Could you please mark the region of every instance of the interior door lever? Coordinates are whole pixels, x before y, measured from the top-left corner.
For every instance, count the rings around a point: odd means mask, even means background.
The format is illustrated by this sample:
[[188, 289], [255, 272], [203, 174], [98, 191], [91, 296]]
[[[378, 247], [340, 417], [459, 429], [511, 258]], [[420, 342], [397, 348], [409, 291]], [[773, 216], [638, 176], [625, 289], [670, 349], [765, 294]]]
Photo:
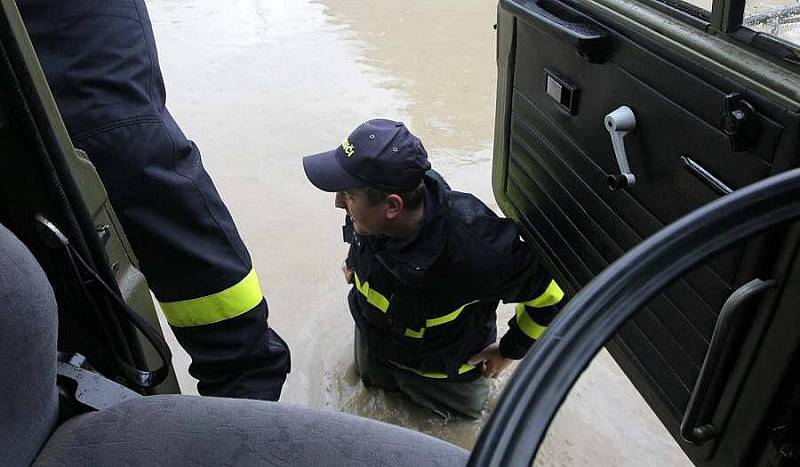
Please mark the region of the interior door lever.
[[630, 169], [623, 140], [624, 136], [636, 128], [636, 120], [633, 112], [628, 106], [621, 106], [612, 112], [606, 115], [604, 119], [604, 124], [610, 135], [615, 155], [620, 172], [620, 175], [609, 174], [607, 179], [610, 190], [616, 190], [635, 184], [636, 178]]
[[718, 317], [708, 350], [680, 426], [680, 432], [683, 439], [698, 446], [719, 435], [718, 428], [711, 423], [711, 419], [727, 382], [731, 365], [738, 354], [744, 320], [750, 305], [765, 292], [775, 286], [775, 279], [766, 280], [754, 279], [740, 287], [726, 300]]

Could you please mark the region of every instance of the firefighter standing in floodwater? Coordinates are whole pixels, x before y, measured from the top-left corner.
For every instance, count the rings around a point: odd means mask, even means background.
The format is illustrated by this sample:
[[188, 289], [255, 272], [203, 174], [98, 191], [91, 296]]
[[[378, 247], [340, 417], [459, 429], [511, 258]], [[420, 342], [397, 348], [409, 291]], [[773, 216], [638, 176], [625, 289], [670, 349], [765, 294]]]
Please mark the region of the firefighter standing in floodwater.
[[[335, 206], [346, 210], [353, 231], [349, 253], [343, 269], [347, 280], [354, 284], [347, 299], [356, 325], [355, 366], [365, 384], [404, 392], [416, 402], [445, 416], [454, 413], [477, 418], [489, 395], [488, 377], [497, 377], [515, 358], [520, 360], [558, 312], [564, 293], [536, 260], [530, 247], [520, 239], [515, 222], [498, 217], [473, 195], [452, 191], [440, 176], [431, 170], [424, 146], [402, 123], [378, 119], [363, 123], [335, 150], [303, 158], [304, 168], [311, 183], [324, 191], [335, 192]], [[519, 303], [508, 332], [496, 343], [496, 309], [500, 300]]]

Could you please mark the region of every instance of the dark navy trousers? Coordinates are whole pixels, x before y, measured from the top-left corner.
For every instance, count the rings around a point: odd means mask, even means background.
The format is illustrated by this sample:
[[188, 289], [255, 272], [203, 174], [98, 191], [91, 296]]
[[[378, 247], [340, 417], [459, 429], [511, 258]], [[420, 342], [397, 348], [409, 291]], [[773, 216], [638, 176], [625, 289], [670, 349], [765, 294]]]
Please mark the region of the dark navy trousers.
[[57, 103], [74, 145], [86, 151], [97, 169], [150, 286], [180, 342], [192, 358], [190, 373], [199, 380], [198, 391], [207, 395], [277, 400], [290, 367], [289, 347], [268, 325], [268, 305], [261, 293], [250, 256], [223, 201], [202, 164], [199, 150], [182, 132], [165, 106], [165, 90], [149, 18], [143, 0], [18, 0], [19, 7]]

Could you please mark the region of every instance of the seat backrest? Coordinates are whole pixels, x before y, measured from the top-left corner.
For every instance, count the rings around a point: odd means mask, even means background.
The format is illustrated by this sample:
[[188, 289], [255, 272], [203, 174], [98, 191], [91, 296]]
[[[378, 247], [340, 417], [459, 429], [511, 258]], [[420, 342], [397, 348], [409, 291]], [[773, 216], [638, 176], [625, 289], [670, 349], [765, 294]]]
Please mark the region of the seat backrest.
[[56, 382], [57, 309], [54, 294], [45, 274], [31, 253], [19, 239], [4, 226], [0, 225], [0, 455], [3, 465], [30, 465], [54, 429], [58, 419], [58, 400]]

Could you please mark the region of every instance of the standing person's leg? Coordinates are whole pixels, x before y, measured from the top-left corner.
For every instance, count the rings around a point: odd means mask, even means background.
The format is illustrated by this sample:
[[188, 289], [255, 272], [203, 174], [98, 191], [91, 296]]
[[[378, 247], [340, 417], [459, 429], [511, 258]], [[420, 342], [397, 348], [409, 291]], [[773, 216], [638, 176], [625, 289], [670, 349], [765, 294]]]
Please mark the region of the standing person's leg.
[[421, 406], [426, 407], [447, 418], [454, 415], [464, 416], [470, 418], [478, 418], [485, 407], [490, 391], [490, 383], [488, 379], [482, 376], [472, 382], [447, 382], [415, 375], [403, 370], [397, 370], [395, 379], [400, 390]]
[[389, 367], [378, 359], [374, 354], [370, 352], [365, 338], [361, 333], [357, 325], [354, 329], [354, 359], [356, 372], [361, 378], [365, 386], [370, 387], [376, 387], [388, 390], [397, 390], [398, 388], [394, 378], [394, 369]]
[[355, 326], [354, 343], [354, 359], [356, 372], [367, 387], [373, 386], [381, 389], [399, 391], [405, 394], [418, 404], [429, 409], [446, 418], [456, 414], [470, 418], [478, 418], [485, 406], [490, 392], [490, 381], [482, 376], [471, 382], [449, 382], [421, 376], [394, 366], [381, 360], [369, 350], [366, 339]]
[[[199, 380], [198, 389], [200, 394], [277, 400], [289, 366], [288, 349], [279, 336], [267, 327], [268, 309], [248, 253], [229, 214], [202, 165], [197, 147], [185, 139], [165, 110], [162, 121], [146, 122], [105, 130], [95, 135], [75, 140], [75, 144], [90, 153], [105, 184], [148, 281], [179, 341], [192, 358], [190, 373]], [[115, 146], [120, 140], [129, 142], [124, 148]]]
[[165, 93], [149, 19], [142, 0], [101, 0], [74, 2], [67, 0], [20, 0], [19, 6], [62, 115], [76, 147], [86, 150], [102, 179], [144, 273], [178, 339], [192, 357], [190, 373], [200, 380], [198, 387], [200, 394], [277, 400], [290, 365], [287, 344], [267, 325], [268, 309], [249, 256], [230, 215], [201, 162], [199, 149], [185, 137], [165, 107]]

